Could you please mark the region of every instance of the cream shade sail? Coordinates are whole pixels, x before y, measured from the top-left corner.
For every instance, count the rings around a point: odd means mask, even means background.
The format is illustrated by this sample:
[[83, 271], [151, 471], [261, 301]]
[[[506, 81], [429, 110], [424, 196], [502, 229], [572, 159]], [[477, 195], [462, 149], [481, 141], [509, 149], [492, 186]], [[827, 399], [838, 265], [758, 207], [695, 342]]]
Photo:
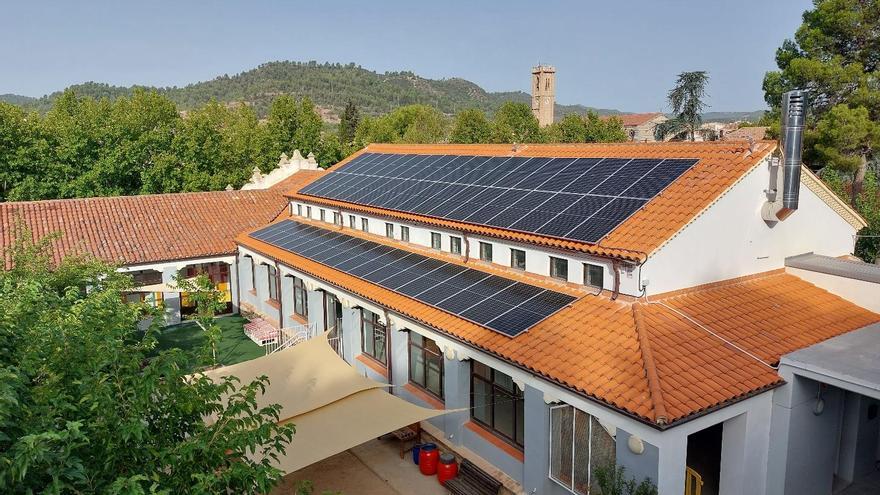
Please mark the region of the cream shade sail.
[[265, 374], [270, 382], [264, 395], [258, 399], [258, 405], [280, 404], [282, 423], [293, 423], [296, 427], [296, 433], [284, 456], [280, 457], [277, 466], [286, 473], [290, 473], [372, 439], [405, 426], [443, 414], [451, 411], [422, 408], [388, 393], [386, 384], [379, 383], [362, 376], [330, 347], [326, 333], [293, 347], [259, 358], [206, 372], [208, 377], [235, 376], [245, 383]]

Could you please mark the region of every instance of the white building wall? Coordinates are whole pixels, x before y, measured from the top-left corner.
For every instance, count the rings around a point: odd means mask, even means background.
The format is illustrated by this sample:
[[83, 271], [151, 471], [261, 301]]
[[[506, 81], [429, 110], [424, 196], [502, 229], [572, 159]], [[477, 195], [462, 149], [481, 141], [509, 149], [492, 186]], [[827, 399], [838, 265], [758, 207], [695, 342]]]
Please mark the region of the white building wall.
[[880, 284], [872, 282], [790, 267], [785, 267], [787, 272], [858, 305], [880, 314]]
[[768, 159], [764, 161], [721, 197], [700, 216], [656, 252], [642, 268], [642, 279], [649, 279], [648, 294], [655, 294], [783, 268], [786, 257], [809, 252], [831, 256], [841, 256], [852, 252], [855, 229], [802, 183], [800, 189], [799, 209], [785, 220], [769, 226], [761, 217], [761, 208], [766, 200], [764, 192], [769, 183]]
[[[355, 230], [362, 231], [362, 218], [368, 219], [368, 233], [380, 236], [386, 236], [385, 224], [389, 222], [394, 225], [394, 239], [400, 241], [402, 225], [409, 227], [410, 233], [409, 243], [424, 248], [431, 248], [431, 232], [441, 233], [441, 251], [448, 254], [451, 248], [450, 236], [462, 237], [462, 258], [478, 261], [480, 256], [479, 242], [487, 242], [493, 244], [493, 263], [501, 267], [511, 267], [511, 249], [518, 249], [526, 252], [526, 271], [533, 274], [549, 277], [550, 261], [551, 256], [568, 260], [568, 282], [581, 286], [584, 281], [584, 262], [604, 267], [604, 290], [611, 291], [614, 287], [613, 265], [609, 259], [566, 251], [536, 248], [535, 246], [482, 236], [410, 222], [405, 222], [375, 215], [365, 215], [342, 209], [343, 231], [349, 229], [349, 215], [355, 215]], [[295, 216], [300, 210], [303, 217], [320, 220], [320, 209], [325, 209], [325, 222], [330, 227], [333, 223], [333, 212], [338, 210], [304, 202], [297, 201], [292, 203], [291, 211]], [[621, 264], [620, 293], [634, 295], [639, 293], [637, 270], [633, 265]], [[311, 206], [311, 216], [308, 215], [308, 206]]]

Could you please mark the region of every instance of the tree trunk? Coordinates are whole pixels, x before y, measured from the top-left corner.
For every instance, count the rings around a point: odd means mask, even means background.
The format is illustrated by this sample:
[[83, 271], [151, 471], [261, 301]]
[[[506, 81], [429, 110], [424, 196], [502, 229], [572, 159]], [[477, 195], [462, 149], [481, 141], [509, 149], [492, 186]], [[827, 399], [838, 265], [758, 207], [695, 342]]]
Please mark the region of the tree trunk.
[[861, 154], [861, 161], [858, 168], [855, 172], [851, 188], [851, 206], [856, 207], [857, 198], [861, 192], [867, 169], [868, 162], [866, 154]]

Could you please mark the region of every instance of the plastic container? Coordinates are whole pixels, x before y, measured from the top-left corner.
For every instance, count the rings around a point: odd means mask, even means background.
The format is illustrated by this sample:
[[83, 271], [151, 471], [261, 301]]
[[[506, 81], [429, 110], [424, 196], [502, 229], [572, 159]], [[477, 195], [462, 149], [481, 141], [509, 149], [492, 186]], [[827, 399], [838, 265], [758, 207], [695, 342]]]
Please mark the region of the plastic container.
[[444, 453], [439, 456], [439, 463], [437, 467], [437, 475], [438, 481], [441, 485], [445, 485], [445, 482], [456, 477], [458, 473], [458, 464], [454, 455], [450, 453]]
[[412, 458], [413, 462], [415, 465], [419, 465], [419, 456], [422, 445], [417, 443], [413, 445], [412, 452]]
[[419, 468], [421, 473], [428, 476], [436, 474], [439, 458], [439, 451], [437, 448], [436, 444], [428, 443], [421, 446], [419, 454]]

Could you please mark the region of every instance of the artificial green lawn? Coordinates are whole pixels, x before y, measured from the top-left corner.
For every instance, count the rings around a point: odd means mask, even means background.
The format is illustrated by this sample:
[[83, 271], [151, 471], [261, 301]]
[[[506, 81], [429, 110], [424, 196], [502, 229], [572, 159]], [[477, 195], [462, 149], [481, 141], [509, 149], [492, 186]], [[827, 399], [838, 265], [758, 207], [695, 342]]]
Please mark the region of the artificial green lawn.
[[[251, 340], [244, 334], [243, 326], [248, 320], [238, 315], [232, 315], [219, 318], [215, 320], [221, 329], [222, 335], [217, 347], [217, 359], [219, 364], [224, 365], [234, 364], [256, 358], [265, 355], [265, 350]], [[205, 334], [193, 321], [166, 327], [159, 330], [157, 337], [158, 343], [156, 352], [168, 349], [177, 348], [182, 349], [191, 355], [191, 365], [194, 369], [197, 365], [202, 346], [205, 345]]]

